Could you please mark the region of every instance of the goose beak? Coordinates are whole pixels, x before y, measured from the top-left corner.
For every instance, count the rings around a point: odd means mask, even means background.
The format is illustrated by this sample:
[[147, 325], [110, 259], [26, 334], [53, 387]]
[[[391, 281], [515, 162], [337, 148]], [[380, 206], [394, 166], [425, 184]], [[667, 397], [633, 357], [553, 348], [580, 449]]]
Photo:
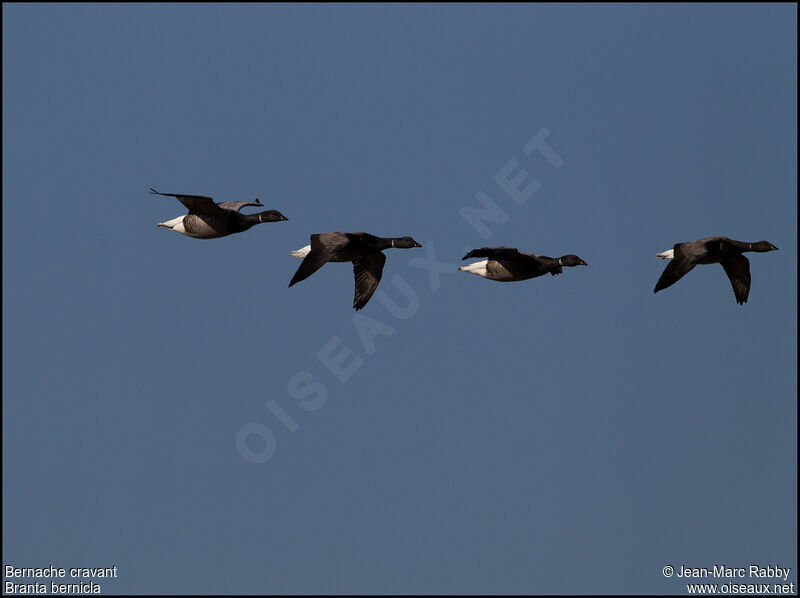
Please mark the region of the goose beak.
[[777, 250], [779, 249], [775, 246], [771, 244], [770, 245], [771, 249], [773, 250]]
[[581, 258], [580, 263], [580, 265], [587, 266], [589, 265], [584, 261]]
[[417, 242], [415, 242], [414, 247], [422, 248], [421, 247], [423, 246]]

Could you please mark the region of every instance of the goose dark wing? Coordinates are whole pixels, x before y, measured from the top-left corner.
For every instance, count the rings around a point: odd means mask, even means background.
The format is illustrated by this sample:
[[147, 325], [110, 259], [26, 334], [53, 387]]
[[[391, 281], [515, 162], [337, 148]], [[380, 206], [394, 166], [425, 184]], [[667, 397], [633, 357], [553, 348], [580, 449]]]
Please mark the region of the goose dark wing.
[[364, 307], [374, 293], [382, 277], [382, 272], [386, 259], [385, 255], [380, 252], [376, 253], [353, 262], [355, 285], [355, 293], [353, 306], [357, 311]]
[[672, 285], [694, 268], [696, 264], [685, 255], [681, 249], [680, 244], [676, 244], [673, 249], [673, 258], [666, 267], [656, 285], [654, 289], [654, 294]]
[[347, 238], [341, 235], [335, 237], [335, 234], [327, 233], [323, 234], [315, 234], [311, 235], [311, 248], [288, 285], [290, 287], [299, 282], [309, 277], [331, 259], [335, 255], [338, 250], [347, 245]]
[[747, 301], [751, 284], [750, 266], [749, 261], [744, 255], [739, 256], [720, 262], [730, 280], [738, 304], [743, 304]]
[[498, 247], [486, 247], [472, 250], [463, 257], [462, 260], [471, 258], [484, 257], [492, 258], [503, 257], [513, 257], [521, 255], [516, 248], [510, 247], [500, 246]]
[[253, 202], [223, 202], [217, 205], [222, 209], [238, 212], [244, 207], [263, 207], [263, 204], [257, 199]]
[[211, 197], [202, 196], [162, 193], [151, 188], [149, 193], [174, 197], [180, 201], [191, 213], [217, 216], [225, 214], [224, 210], [217, 205]]

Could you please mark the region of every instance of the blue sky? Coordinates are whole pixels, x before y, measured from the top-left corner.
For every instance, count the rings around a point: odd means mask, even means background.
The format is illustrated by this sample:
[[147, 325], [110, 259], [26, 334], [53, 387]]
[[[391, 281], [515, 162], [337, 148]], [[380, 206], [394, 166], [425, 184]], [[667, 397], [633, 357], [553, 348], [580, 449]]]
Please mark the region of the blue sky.
[[[21, 567], [118, 567], [118, 578], [102, 582], [103, 593], [685, 593], [682, 580], [662, 576], [663, 567], [779, 565], [797, 582], [797, 13], [795, 5], [39, 5], [3, 4], [3, 563]], [[416, 238], [423, 249], [389, 251], [380, 290], [358, 317], [352, 309], [353, 277], [350, 264], [330, 264], [290, 290], [286, 286], [300, 263], [288, 253], [309, 243], [309, 234], [337, 230]], [[702, 266], [657, 296], [651, 292], [665, 264], [654, 255], [683, 241], [719, 234], [746, 241], [770, 240], [781, 251], [751, 255], [752, 287], [748, 304], [738, 307], [722, 267]], [[218, 201], [260, 200], [290, 219], [222, 239], [200, 242], [154, 226], [184, 212], [177, 200], [146, 194], [150, 187], [167, 192], [210, 195]], [[454, 270], [466, 248], [503, 244], [546, 255], [578, 254], [590, 266], [519, 283], [499, 284]], [[497, 216], [481, 234], [461, 213], [480, 206], [478, 195], [493, 203]], [[523, 173], [535, 192], [520, 204], [497, 181]], [[555, 161], [524, 146], [538, 134], [559, 158]]]

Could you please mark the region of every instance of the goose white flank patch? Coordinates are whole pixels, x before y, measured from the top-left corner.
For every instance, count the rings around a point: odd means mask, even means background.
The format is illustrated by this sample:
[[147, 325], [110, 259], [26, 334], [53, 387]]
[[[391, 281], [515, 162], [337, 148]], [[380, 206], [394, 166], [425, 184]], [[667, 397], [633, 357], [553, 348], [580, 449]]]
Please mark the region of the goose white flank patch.
[[241, 214], [240, 210], [244, 207], [264, 207], [257, 198], [254, 202], [231, 202], [215, 203], [211, 197], [179, 194], [162, 193], [150, 188], [150, 193], [165, 196], [175, 197], [189, 210], [188, 214], [157, 224], [161, 228], [165, 228], [193, 238], [206, 239], [217, 238], [245, 231], [257, 224], [268, 222], [285, 221], [289, 219], [276, 210], [269, 210], [253, 214]]

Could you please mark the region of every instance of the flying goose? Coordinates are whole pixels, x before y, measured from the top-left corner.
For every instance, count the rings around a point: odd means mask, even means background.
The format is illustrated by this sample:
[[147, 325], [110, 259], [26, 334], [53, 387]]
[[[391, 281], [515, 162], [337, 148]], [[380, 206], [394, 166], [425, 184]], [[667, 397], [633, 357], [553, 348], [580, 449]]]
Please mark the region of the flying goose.
[[188, 213], [163, 223], [158, 223], [158, 227], [166, 228], [193, 238], [206, 239], [216, 238], [245, 231], [257, 224], [264, 222], [286, 221], [288, 219], [275, 209], [253, 214], [241, 214], [240, 210], [244, 207], [264, 207], [257, 198], [254, 202], [231, 202], [215, 203], [211, 197], [179, 194], [161, 193], [151, 188], [150, 193], [177, 198], [189, 211]]
[[380, 281], [386, 258], [382, 251], [389, 248], [414, 248], [422, 246], [409, 236], [398, 238], [382, 238], [364, 232], [346, 233], [341, 231], [310, 235], [311, 244], [292, 252], [291, 256], [304, 259], [290, 282], [289, 287], [307, 278], [328, 262], [353, 262], [355, 284], [354, 309], [359, 310], [365, 306], [375, 291]]
[[522, 253], [512, 247], [487, 247], [472, 250], [461, 259], [485, 257], [490, 259], [475, 262], [459, 268], [460, 270], [480, 276], [491, 280], [505, 282], [519, 281], [541, 276], [549, 272], [554, 276], [562, 273], [562, 267], [586, 266], [588, 264], [576, 255], [566, 255], [556, 258], [530, 253]]
[[767, 241], [752, 243], [737, 241], [721, 236], [715, 236], [684, 243], [675, 244], [672, 249], [660, 253], [655, 257], [671, 260], [663, 272], [654, 289], [654, 293], [669, 287], [685, 275], [698, 264], [709, 264], [720, 263], [731, 281], [737, 304], [743, 304], [747, 301], [751, 284], [750, 267], [749, 260], [741, 253], [746, 252], [766, 252], [779, 249]]

